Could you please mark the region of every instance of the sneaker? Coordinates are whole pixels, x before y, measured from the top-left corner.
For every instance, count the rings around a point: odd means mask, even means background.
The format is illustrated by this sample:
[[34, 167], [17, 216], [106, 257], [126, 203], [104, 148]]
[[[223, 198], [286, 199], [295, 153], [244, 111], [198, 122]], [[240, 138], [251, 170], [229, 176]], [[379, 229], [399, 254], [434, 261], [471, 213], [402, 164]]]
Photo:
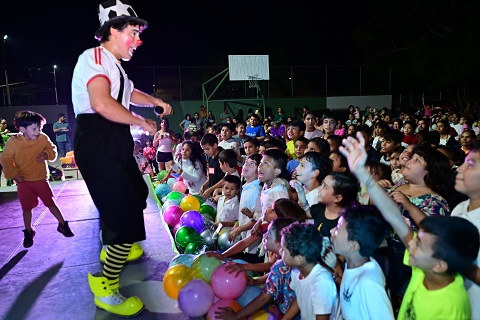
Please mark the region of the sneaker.
[[71, 230], [68, 224], [68, 221], [65, 221], [63, 225], [60, 222], [57, 228], [57, 231], [62, 234], [66, 237], [73, 237], [74, 235]]
[[33, 239], [36, 233], [32, 228], [32, 231], [30, 232], [27, 230], [25, 229], [21, 231], [25, 232], [24, 233], [23, 247], [28, 248], [32, 246], [34, 242]]

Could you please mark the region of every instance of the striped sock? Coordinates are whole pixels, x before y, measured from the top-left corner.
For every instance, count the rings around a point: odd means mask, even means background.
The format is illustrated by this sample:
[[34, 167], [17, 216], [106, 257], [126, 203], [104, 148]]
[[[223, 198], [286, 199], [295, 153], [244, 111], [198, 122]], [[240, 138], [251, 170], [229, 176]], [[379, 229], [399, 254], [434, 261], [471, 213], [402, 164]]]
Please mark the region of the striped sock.
[[103, 271], [104, 276], [111, 280], [118, 279], [121, 271], [124, 265], [129, 253], [133, 243], [117, 245], [108, 245], [106, 251], [106, 258]]

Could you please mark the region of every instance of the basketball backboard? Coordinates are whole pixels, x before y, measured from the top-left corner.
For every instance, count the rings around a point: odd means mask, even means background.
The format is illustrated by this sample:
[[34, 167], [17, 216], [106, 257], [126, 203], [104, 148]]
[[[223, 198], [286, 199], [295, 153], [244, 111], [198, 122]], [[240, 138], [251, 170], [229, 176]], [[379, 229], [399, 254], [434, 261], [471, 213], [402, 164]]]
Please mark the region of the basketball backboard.
[[252, 80], [252, 77], [256, 78], [256, 80], [269, 80], [269, 55], [228, 55], [229, 65], [229, 73], [230, 81], [245, 81]]

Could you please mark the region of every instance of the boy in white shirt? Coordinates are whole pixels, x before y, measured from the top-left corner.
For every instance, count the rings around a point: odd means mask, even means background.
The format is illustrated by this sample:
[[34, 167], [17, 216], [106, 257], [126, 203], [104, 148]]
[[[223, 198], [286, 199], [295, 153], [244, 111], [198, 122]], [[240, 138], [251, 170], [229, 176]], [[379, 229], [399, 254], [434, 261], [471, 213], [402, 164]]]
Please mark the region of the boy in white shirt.
[[281, 246], [280, 253], [283, 261], [287, 266], [296, 267], [292, 272], [290, 287], [295, 291], [297, 298], [290, 307], [289, 314], [296, 309], [301, 312], [301, 319], [333, 319], [336, 313], [337, 296], [337, 292], [335, 284], [329, 271], [320, 265], [317, 261], [321, 254], [322, 246], [322, 237], [313, 224], [295, 222], [282, 230]]
[[331, 230], [331, 235], [332, 252], [327, 254], [326, 263], [333, 269], [337, 261], [336, 254], [342, 255], [346, 259], [344, 271], [338, 264], [335, 270], [341, 279], [339, 298], [342, 315], [345, 320], [358, 319], [394, 319], [392, 307], [385, 288], [386, 284], [385, 277], [378, 263], [371, 257], [375, 249], [377, 249], [384, 238], [386, 233], [386, 222], [378, 212], [367, 206], [360, 206], [347, 209], [339, 219], [337, 227]]
[[222, 189], [223, 195], [218, 200], [217, 207], [216, 224], [222, 223], [223, 227], [233, 227], [235, 223], [238, 219], [239, 207], [239, 200], [238, 195], [241, 185], [241, 181], [239, 177], [234, 175], [227, 175], [223, 178], [223, 182]]

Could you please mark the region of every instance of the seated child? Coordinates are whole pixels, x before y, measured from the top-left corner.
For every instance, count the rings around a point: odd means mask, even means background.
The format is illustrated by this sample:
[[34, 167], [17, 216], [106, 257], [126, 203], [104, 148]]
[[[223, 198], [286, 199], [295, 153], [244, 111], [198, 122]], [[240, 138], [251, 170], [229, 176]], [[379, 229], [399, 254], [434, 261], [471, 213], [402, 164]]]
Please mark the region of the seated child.
[[294, 143], [294, 151], [295, 157], [287, 162], [287, 169], [292, 176], [293, 178], [295, 175], [295, 170], [299, 164], [300, 163], [300, 159], [303, 157], [304, 153], [309, 141], [308, 139], [302, 136], [297, 138]]
[[320, 257], [322, 249], [322, 238], [316, 227], [313, 224], [296, 222], [284, 228], [281, 232], [282, 235], [280, 252], [283, 262], [288, 266], [295, 268], [292, 272], [290, 286], [295, 292], [297, 298], [288, 311], [289, 316], [295, 315], [300, 311], [302, 319], [329, 319], [331, 315], [336, 313], [337, 295], [337, 290], [330, 272], [318, 263], [318, 258]]
[[[385, 288], [387, 282], [380, 266], [372, 256], [385, 237], [387, 232], [385, 219], [372, 207], [366, 206], [359, 206], [345, 209], [336, 226], [332, 231], [331, 242], [332, 251], [326, 255], [332, 259], [328, 266], [335, 270], [341, 279], [340, 292], [339, 296], [342, 315], [345, 320], [356, 319], [394, 319], [392, 306]], [[333, 268], [337, 262], [336, 254], [343, 256], [345, 260], [345, 268]]]
[[[258, 311], [272, 300], [282, 314], [286, 314], [291, 305], [296, 298], [295, 292], [290, 287], [290, 279], [292, 271], [291, 267], [286, 265], [282, 260], [279, 252], [280, 248], [281, 233], [282, 229], [298, 220], [290, 218], [277, 218], [270, 223], [267, 232], [264, 236], [266, 250], [275, 254], [277, 261], [271, 267], [270, 271], [267, 276], [262, 292], [243, 308], [239, 311], [235, 312], [229, 307], [223, 308], [216, 312], [217, 319], [243, 319], [248, 317]], [[249, 279], [250, 285], [258, 285], [257, 279]]]

